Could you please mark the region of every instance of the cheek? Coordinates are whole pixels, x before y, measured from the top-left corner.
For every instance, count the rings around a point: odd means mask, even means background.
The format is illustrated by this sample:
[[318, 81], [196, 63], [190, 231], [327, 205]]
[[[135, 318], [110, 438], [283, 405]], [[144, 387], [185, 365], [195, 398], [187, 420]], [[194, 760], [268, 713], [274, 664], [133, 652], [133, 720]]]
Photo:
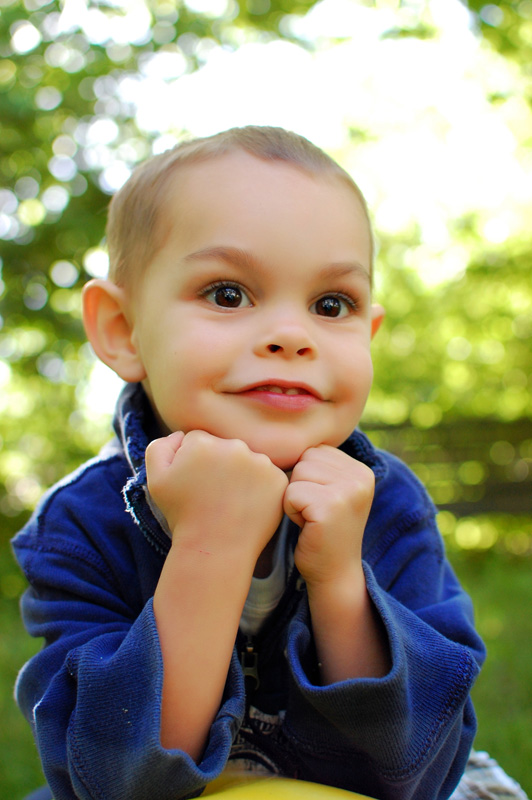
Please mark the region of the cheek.
[[167, 349], [159, 370], [159, 379], [173, 383], [177, 393], [181, 395], [215, 385], [217, 380], [224, 376], [235, 360], [235, 348], [231, 337], [226, 335], [223, 330], [215, 329], [208, 325], [193, 325], [183, 336], [169, 338], [175, 345]]
[[179, 331], [175, 330], [175, 341], [185, 342], [187, 348], [191, 348], [206, 355], [214, 348], [221, 350], [232, 342], [236, 335], [235, 328], [230, 319], [224, 319], [223, 314], [213, 316], [212, 312], [208, 314], [199, 313], [195, 314], [190, 313], [182, 315], [179, 326]]
[[156, 334], [149, 343], [149, 352], [148, 357], [152, 365], [163, 378], [171, 379], [181, 377], [178, 372], [183, 371], [182, 377], [186, 378], [189, 370], [197, 370], [199, 365], [208, 359], [208, 355], [214, 345], [215, 339], [211, 336], [200, 326], [196, 324], [185, 315], [177, 315], [180, 319], [167, 321], [154, 319], [153, 324]]
[[361, 348], [351, 350], [338, 372], [338, 383], [339, 389], [345, 399], [357, 404], [360, 402], [365, 403], [371, 387], [373, 379], [373, 367], [371, 355], [368, 349]]

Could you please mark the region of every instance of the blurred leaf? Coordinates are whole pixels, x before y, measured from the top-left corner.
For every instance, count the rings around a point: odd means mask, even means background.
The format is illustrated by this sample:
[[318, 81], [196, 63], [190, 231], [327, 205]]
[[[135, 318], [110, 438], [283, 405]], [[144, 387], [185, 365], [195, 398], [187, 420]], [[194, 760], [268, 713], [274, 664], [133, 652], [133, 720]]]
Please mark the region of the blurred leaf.
[[[89, 275], [101, 273], [106, 261], [102, 246], [108, 198], [135, 165], [151, 154], [159, 132], [142, 130], [135, 115], [135, 97], [141, 80], [155, 71], [170, 81], [199, 67], [213, 47], [235, 48], [246, 39], [294, 38], [292, 21], [314, 5], [313, 0], [229, 0], [120, 3], [0, 0], [0, 232], [1, 252], [0, 383], [0, 477], [6, 484], [0, 492], [0, 512], [14, 519], [27, 515], [40, 491], [97, 449], [109, 430], [76, 411], [92, 365], [80, 319], [79, 290]], [[509, 243], [502, 253], [483, 247], [475, 219], [456, 222], [455, 239], [464, 251], [476, 254], [465, 273], [455, 280], [432, 289], [424, 285], [415, 264], [425, 256], [417, 231], [381, 240], [378, 272], [379, 298], [387, 308], [387, 319], [375, 342], [376, 384], [364, 419], [367, 426], [409, 426], [421, 435], [464, 418], [481, 427], [484, 419], [510, 422], [531, 417], [531, 293], [529, 277], [529, 250], [524, 242]], [[529, 59], [530, 2], [483, 4], [472, 1], [468, 6], [484, 37], [526, 69]], [[430, 4], [422, 2], [414, 15], [400, 4], [375, 2], [366, 5], [396, 7], [398, 23], [383, 35], [395, 37], [432, 35]], [[440, 498], [450, 497], [450, 485], [464, 485], [454, 473], [451, 479], [433, 479], [433, 489]], [[353, 144], [375, 141], [374, 132], [352, 126]], [[176, 108], [175, 137], [184, 133]], [[525, 458], [519, 469], [523, 472], [529, 463]]]

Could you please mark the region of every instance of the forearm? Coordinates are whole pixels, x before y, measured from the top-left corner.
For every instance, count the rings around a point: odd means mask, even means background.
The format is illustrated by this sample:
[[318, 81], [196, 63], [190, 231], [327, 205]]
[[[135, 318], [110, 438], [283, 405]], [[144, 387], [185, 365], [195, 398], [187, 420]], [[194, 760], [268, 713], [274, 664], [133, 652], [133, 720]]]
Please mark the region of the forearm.
[[164, 668], [163, 693], [161, 715], [161, 744], [168, 749], [182, 749], [198, 762], [201, 757], [207, 740], [209, 730], [220, 706], [241, 614], [249, 588], [253, 565], [246, 569], [226, 552], [215, 554], [200, 550], [189, 550], [173, 546], [166, 561], [154, 598], [154, 610], [161, 646]]
[[354, 568], [335, 581], [308, 584], [308, 591], [312, 625], [322, 681], [325, 685], [356, 678], [383, 677], [390, 670], [390, 655], [385, 631], [368, 593], [361, 563], [359, 568]]
[[162, 571], [154, 598], [154, 608], [163, 656], [164, 673], [161, 727], [161, 742], [165, 747], [183, 749], [197, 761], [202, 755], [211, 725], [220, 706], [239, 623], [257, 559], [275, 532], [282, 515], [282, 501], [287, 482], [285, 474], [264, 455], [253, 453], [243, 441], [221, 439], [196, 429], [184, 435], [180, 432], [153, 441], [145, 451], [149, 491], [173, 532], [173, 544]]

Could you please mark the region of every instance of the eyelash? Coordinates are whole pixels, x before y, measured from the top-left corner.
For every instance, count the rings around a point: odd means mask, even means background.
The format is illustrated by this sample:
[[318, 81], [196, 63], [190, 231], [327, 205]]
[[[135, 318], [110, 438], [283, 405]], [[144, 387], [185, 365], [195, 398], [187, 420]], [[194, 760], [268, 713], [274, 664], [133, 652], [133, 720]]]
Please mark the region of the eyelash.
[[[198, 293], [201, 298], [207, 298], [209, 294], [214, 293], [217, 289], [230, 288], [235, 289], [243, 293], [248, 299], [251, 307], [253, 303], [251, 300], [249, 291], [237, 282], [229, 280], [217, 280], [209, 284]], [[349, 308], [350, 313], [356, 313], [359, 309], [359, 301], [348, 294], [339, 291], [325, 293], [312, 303], [311, 308], [322, 300], [332, 297], [344, 302]], [[317, 315], [320, 316], [328, 316], [326, 315]], [[331, 317], [335, 319], [339, 317]], [[225, 307], [220, 305], [220, 308]]]

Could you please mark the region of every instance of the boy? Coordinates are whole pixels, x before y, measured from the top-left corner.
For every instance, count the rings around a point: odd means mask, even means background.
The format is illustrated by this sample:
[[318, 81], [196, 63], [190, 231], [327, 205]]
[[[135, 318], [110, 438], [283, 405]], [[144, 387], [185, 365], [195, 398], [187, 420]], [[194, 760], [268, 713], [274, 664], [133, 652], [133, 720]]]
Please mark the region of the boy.
[[228, 763], [345, 788], [386, 800], [449, 798], [462, 773], [476, 729], [469, 693], [485, 653], [472, 625], [470, 605], [445, 560], [431, 502], [413, 475], [393, 457], [375, 450], [357, 428], [372, 382], [370, 342], [382, 319], [383, 309], [371, 303], [372, 239], [366, 207], [358, 188], [342, 169], [306, 140], [278, 129], [246, 127], [185, 144], [142, 165], [112, 201], [108, 228], [110, 278], [90, 281], [84, 290], [84, 323], [95, 353], [126, 382], [115, 416], [116, 439], [104, 452], [50, 492], [13, 546], [31, 585], [23, 601], [24, 620], [31, 634], [45, 637], [46, 647], [21, 671], [17, 699], [32, 724], [53, 798], [176, 800], [197, 795]]

